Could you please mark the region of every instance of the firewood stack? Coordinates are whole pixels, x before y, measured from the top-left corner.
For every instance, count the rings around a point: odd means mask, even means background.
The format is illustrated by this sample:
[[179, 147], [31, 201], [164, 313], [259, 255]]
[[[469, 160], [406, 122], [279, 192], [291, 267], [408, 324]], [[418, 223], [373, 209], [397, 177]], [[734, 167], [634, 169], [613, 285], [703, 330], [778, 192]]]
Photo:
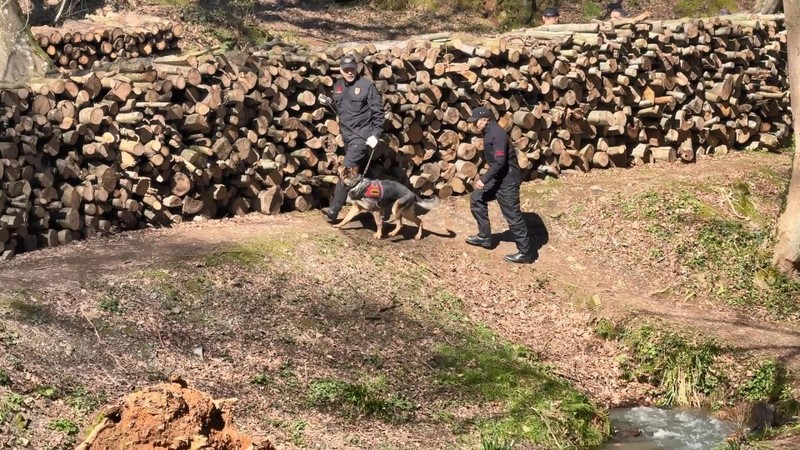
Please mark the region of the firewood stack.
[[393, 109], [389, 129], [399, 141], [399, 150], [413, 158], [412, 184], [426, 194], [462, 193], [480, 165], [481, 140], [472, 138], [466, 119], [471, 108], [481, 103], [495, 108], [501, 125], [511, 134], [522, 167], [553, 175], [572, 170], [587, 171], [591, 168], [621, 167], [658, 161], [694, 161], [697, 155], [726, 153], [737, 147], [777, 149], [790, 133], [789, 97], [785, 61], [786, 37], [781, 16], [729, 16], [714, 19], [557, 25], [517, 31], [500, 37], [467, 42], [445, 35], [433, 36], [433, 42], [417, 42], [404, 47], [395, 43], [343, 46], [327, 52], [334, 57], [352, 49], [363, 56]]
[[[528, 35], [540, 37], [543, 32], [554, 37], [567, 31], [572, 45], [561, 45], [560, 56], [570, 60], [566, 74], [550, 70], [548, 83], [552, 94], [544, 95], [546, 104], [568, 107], [556, 130], [551, 129], [549, 145], [553, 155], [546, 155], [547, 142], [539, 142], [548, 172], [554, 173], [577, 166], [583, 171], [591, 167], [620, 167], [657, 161], [693, 161], [697, 155], [724, 154], [736, 148], [763, 148], [775, 151], [790, 134], [791, 121], [786, 70], [786, 36], [781, 16], [726, 16], [709, 19], [618, 23], [613, 29], [609, 24], [557, 25], [543, 31], [528, 31]], [[572, 81], [557, 80], [560, 74]]]
[[95, 62], [108, 62], [123, 58], [127, 59], [170, 54], [177, 49], [179, 39], [183, 33], [183, 25], [155, 17], [130, 14], [109, 13], [105, 15], [89, 15], [83, 20], [68, 20], [59, 29], [46, 26], [33, 27], [32, 32], [40, 47], [53, 61], [56, 66], [69, 69], [84, 69], [91, 68]]
[[662, 161], [693, 161], [698, 155], [721, 153], [745, 147], [776, 149], [790, 133], [782, 15], [756, 19], [735, 17], [730, 20], [571, 25], [552, 29], [521, 30], [500, 37], [470, 41], [443, 34], [401, 43], [345, 45], [327, 49], [305, 49], [274, 43], [252, 52], [214, 55], [200, 52], [142, 60], [121, 61], [58, 79], [35, 80], [24, 87], [0, 89], [0, 249], [5, 255], [109, 232], [252, 212], [306, 211], [327, 202], [344, 149], [336, 118], [317, 101], [317, 93], [330, 91], [342, 52], [358, 51], [365, 70], [383, 91], [387, 131], [373, 163], [376, 176], [403, 180], [423, 195], [447, 196], [469, 192], [475, 177], [485, 169], [481, 141], [466, 121], [472, 108], [483, 103], [495, 109], [503, 126], [510, 132], [527, 179], [551, 174]]
[[95, 71], [74, 72], [67, 78], [34, 80], [23, 87], [0, 90], [0, 205], [0, 235], [7, 257], [18, 251], [56, 245], [103, 233], [155, 225], [166, 225], [196, 218], [243, 214], [253, 211], [272, 214], [285, 210], [306, 211], [319, 205], [335, 182], [336, 148], [341, 142], [336, 121], [317, 104], [316, 88], [333, 84], [326, 61], [311, 62], [307, 71], [287, 69], [299, 59], [289, 54], [279, 60], [240, 53], [216, 55], [197, 53], [147, 60], [118, 61]]

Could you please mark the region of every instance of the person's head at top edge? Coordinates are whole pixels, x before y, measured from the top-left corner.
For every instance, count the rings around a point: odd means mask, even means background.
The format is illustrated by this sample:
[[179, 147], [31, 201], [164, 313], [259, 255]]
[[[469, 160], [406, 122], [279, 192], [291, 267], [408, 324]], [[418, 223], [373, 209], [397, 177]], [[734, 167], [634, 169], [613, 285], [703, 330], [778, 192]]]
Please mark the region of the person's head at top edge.
[[613, 1], [615, 2], [608, 3], [606, 6], [605, 11], [601, 18], [602, 19], [609, 19], [611, 16], [612, 12], [618, 9], [623, 9], [622, 2], [623, 1]]
[[345, 81], [349, 83], [353, 82], [357, 77], [357, 70], [358, 64], [356, 59], [354, 55], [350, 54], [345, 54], [340, 60], [340, 72]]
[[731, 14], [730, 10], [727, 9], [727, 8], [723, 8], [719, 10], [719, 14], [720, 16], [729, 15]]
[[485, 107], [481, 106], [474, 109], [473, 110], [471, 115], [466, 122], [473, 123], [477, 131], [484, 131], [489, 122], [495, 119], [491, 111]]
[[627, 13], [624, 9], [620, 8], [616, 8], [611, 11], [610, 16], [609, 16], [611, 20], [617, 20], [629, 17]]
[[552, 7], [548, 7], [543, 10], [542, 16], [542, 20], [544, 25], [549, 25], [558, 24], [560, 20], [560, 13], [558, 8]]

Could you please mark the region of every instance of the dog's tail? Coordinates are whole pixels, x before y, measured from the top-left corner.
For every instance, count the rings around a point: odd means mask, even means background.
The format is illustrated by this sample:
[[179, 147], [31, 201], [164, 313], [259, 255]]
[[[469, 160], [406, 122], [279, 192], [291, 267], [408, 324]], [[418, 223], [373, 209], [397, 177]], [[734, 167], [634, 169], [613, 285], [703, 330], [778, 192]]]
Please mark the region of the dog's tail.
[[432, 198], [428, 198], [428, 199], [417, 196], [416, 205], [425, 210], [430, 211], [435, 208], [439, 205], [441, 200], [437, 195]]

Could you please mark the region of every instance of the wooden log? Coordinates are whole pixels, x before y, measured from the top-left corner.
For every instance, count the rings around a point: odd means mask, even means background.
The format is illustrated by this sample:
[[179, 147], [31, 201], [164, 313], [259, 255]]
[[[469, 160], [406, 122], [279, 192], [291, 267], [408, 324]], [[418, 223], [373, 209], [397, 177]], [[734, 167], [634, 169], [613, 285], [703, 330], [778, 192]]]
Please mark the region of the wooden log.
[[460, 160], [455, 162], [457, 176], [463, 180], [476, 178], [478, 171], [477, 166], [473, 163], [469, 161], [464, 160]]
[[677, 157], [675, 148], [671, 147], [655, 147], [651, 149], [653, 160], [659, 162], [666, 162], [670, 163], [675, 162]]

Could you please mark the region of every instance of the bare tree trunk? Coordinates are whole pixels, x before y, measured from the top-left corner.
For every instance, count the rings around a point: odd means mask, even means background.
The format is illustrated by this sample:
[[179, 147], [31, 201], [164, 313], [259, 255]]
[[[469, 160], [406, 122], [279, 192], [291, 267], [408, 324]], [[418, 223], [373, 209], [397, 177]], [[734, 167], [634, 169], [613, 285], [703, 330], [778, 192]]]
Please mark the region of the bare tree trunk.
[[38, 45], [36, 45], [31, 34], [29, 24], [22, 13], [17, 0], [9, 0], [0, 2], [0, 82], [19, 82], [37, 76], [43, 76], [49, 66], [49, 60]]
[[800, 276], [800, 0], [783, 0], [787, 33], [787, 69], [789, 76], [790, 91], [795, 148], [792, 173], [787, 200], [786, 208], [778, 222], [778, 242], [774, 250], [773, 263], [777, 269], [790, 276], [796, 277]]

